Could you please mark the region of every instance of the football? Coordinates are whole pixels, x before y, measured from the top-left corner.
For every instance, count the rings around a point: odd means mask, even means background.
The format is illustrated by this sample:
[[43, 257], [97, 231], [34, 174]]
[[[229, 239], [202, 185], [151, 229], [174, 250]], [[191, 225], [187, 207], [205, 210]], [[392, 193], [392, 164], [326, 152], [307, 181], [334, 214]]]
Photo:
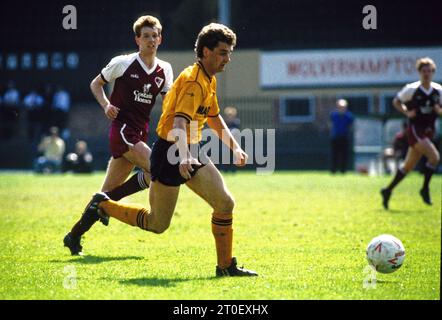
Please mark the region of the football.
[[377, 272], [384, 273], [391, 273], [399, 269], [402, 265], [404, 261], [405, 257], [405, 249], [401, 241], [395, 237], [391, 235], [383, 234], [372, 239], [368, 245], [366, 251], [366, 256], [369, 264], [374, 267]]

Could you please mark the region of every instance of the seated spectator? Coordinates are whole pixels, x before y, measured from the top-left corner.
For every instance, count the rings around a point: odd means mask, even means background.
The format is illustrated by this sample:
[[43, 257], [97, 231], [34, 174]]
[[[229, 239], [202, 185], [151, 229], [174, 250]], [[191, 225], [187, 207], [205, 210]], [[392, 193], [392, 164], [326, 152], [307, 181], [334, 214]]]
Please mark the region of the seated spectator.
[[13, 81], [10, 81], [7, 86], [7, 88], [3, 96], [2, 101], [2, 137], [6, 139], [12, 138], [16, 133], [18, 127], [18, 123], [20, 108], [20, 94], [18, 90], [17, 90]]
[[65, 142], [59, 136], [57, 127], [51, 127], [49, 136], [44, 137], [38, 147], [38, 151], [44, 155], [37, 158], [34, 163], [34, 168], [35, 172], [40, 173], [49, 173], [56, 172], [60, 171], [61, 167], [62, 159], [65, 149]]
[[54, 93], [54, 89], [52, 84], [48, 83], [48, 84], [43, 85], [40, 89], [43, 95], [44, 102], [42, 108], [42, 131], [45, 132], [49, 131], [49, 130], [52, 125], [53, 120], [52, 111], [52, 104]]
[[61, 134], [61, 136], [65, 139], [69, 138], [70, 135], [67, 127], [68, 121], [69, 112], [71, 105], [71, 99], [70, 95], [68, 91], [59, 86], [53, 96], [52, 101], [52, 108], [51, 112], [52, 116], [52, 125], [59, 127]]
[[80, 140], [75, 145], [75, 152], [68, 154], [65, 159], [64, 165], [63, 172], [70, 171], [77, 173], [91, 173], [93, 170], [93, 158], [92, 154], [88, 151], [87, 142]]
[[43, 96], [39, 94], [36, 90], [33, 89], [24, 97], [23, 104], [27, 114], [27, 121], [28, 139], [32, 140], [36, 138], [39, 138], [42, 131], [42, 109], [44, 102]]

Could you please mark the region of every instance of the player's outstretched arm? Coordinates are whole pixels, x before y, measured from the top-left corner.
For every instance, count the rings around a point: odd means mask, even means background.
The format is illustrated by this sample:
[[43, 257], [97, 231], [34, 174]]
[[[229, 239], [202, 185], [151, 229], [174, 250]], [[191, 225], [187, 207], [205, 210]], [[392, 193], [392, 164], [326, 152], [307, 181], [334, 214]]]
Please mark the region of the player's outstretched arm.
[[236, 164], [238, 166], [243, 166], [247, 163], [248, 156], [242, 149], [230, 131], [221, 115], [214, 117], [209, 117], [207, 123], [210, 128], [214, 130], [220, 140], [230, 148], [233, 152], [235, 156]]
[[112, 120], [116, 118], [118, 114], [119, 108], [116, 107], [110, 104], [109, 100], [106, 95], [103, 88], [105, 84], [105, 83], [101, 77], [101, 75], [98, 75], [98, 76], [94, 78], [90, 84], [90, 88], [95, 98], [102, 108], [105, 113], [106, 117]]

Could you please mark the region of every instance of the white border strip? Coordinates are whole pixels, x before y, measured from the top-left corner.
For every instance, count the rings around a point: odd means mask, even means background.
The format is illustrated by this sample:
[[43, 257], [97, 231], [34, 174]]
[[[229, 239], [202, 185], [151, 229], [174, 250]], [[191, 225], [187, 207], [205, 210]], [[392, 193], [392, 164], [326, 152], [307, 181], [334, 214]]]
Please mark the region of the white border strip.
[[145, 182], [144, 178], [144, 174], [143, 171], [140, 171], [137, 175], [139, 185], [143, 188], [146, 189], [148, 187]]
[[120, 134], [124, 142], [128, 145], [133, 147], [135, 145], [127, 141], [127, 139], [125, 137], [123, 132], [126, 126], [126, 124], [124, 124], [120, 131]]

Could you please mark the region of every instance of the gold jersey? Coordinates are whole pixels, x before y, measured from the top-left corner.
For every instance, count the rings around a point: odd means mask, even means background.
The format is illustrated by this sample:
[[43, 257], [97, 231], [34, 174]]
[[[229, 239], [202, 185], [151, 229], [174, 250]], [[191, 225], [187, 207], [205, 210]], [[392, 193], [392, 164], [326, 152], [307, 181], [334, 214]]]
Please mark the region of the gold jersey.
[[[162, 112], [157, 128], [157, 133], [162, 139], [174, 142], [168, 135], [173, 128], [174, 117], [182, 117], [189, 121], [187, 128], [187, 142], [192, 144], [197, 143], [201, 140], [202, 134], [202, 130], [206, 122], [208, 117], [214, 117], [218, 116], [220, 111], [216, 94], [216, 80], [215, 76], [210, 77], [204, 69], [201, 63], [199, 62], [184, 69], [175, 81], [163, 101]], [[190, 133], [190, 128], [197, 132]]]

